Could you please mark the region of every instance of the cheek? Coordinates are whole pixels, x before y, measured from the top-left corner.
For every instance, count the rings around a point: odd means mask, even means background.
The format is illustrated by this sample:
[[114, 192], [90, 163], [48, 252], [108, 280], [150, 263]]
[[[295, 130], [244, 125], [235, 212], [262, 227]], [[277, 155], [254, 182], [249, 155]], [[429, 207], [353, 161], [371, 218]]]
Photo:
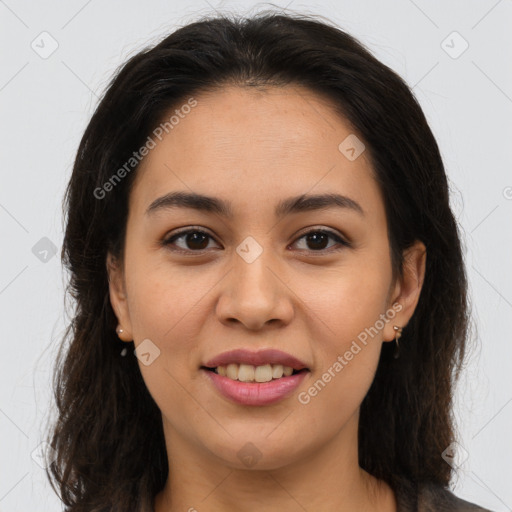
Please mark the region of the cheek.
[[[361, 255], [353, 258], [344, 266], [325, 273], [320, 279], [313, 277], [302, 281], [302, 296], [308, 307], [325, 326], [324, 333], [334, 340], [328, 344], [336, 349], [341, 350], [361, 333], [374, 325], [385, 311], [390, 282], [390, 272], [385, 261], [379, 263]], [[378, 326], [383, 327], [379, 321]]]
[[305, 388], [298, 396], [299, 410], [303, 410], [305, 422], [315, 420], [308, 428], [331, 432], [333, 434], [357, 412], [373, 381], [378, 364], [382, 345], [382, 326], [379, 321], [381, 314], [385, 312], [383, 308], [386, 290], [374, 282], [375, 287], [367, 286], [364, 281], [359, 280], [359, 284], [340, 282], [340, 288], [337, 293], [325, 293], [317, 304], [318, 317], [326, 322], [315, 322], [322, 333], [318, 338], [312, 337], [312, 341], [316, 355], [316, 366]]
[[172, 417], [176, 410], [184, 411], [191, 409], [191, 399], [187, 391], [191, 373], [197, 371], [197, 360], [198, 342], [201, 338], [201, 322], [197, 317], [197, 308], [201, 308], [201, 300], [206, 300], [205, 293], [215, 285], [214, 281], [210, 285], [207, 278], [196, 284], [189, 274], [190, 270], [175, 270], [170, 266], [140, 263], [133, 260], [130, 279], [127, 283], [130, 315], [134, 339], [138, 354], [149, 351], [150, 364], [146, 364], [139, 359], [139, 368], [148, 390], [165, 417]]
[[[201, 298], [214, 283], [206, 288], [191, 277], [192, 267], [188, 269], [173, 267], [163, 255], [152, 253], [137, 240], [144, 240], [143, 233], [137, 233], [132, 229], [126, 243], [125, 260], [125, 277], [129, 314], [134, 342], [138, 358], [137, 362], [147, 390], [161, 411], [164, 418], [176, 417], [176, 411], [192, 411], [197, 403], [191, 399], [187, 381], [190, 377], [191, 355], [197, 352], [196, 347], [191, 345], [201, 338], [195, 334], [198, 330], [198, 322], [194, 320], [194, 306], [201, 303]], [[187, 415], [178, 414], [178, 420], [186, 423], [182, 426], [184, 433], [190, 420]], [[142, 355], [147, 352], [150, 354], [149, 361]]]
[[316, 388], [311, 390], [311, 397], [315, 396], [315, 392], [322, 393], [324, 403], [336, 402], [345, 411], [354, 409], [363, 399], [372, 382], [378, 363], [382, 346], [382, 329], [385, 323], [381, 316], [386, 313], [386, 302], [390, 276], [383, 264], [365, 265], [364, 259], [360, 258], [358, 263], [332, 273], [324, 280], [317, 281], [316, 292], [309, 294], [308, 307], [314, 314], [317, 337], [314, 330], [310, 332], [317, 358], [318, 367], [315, 378], [320, 380]]
[[215, 280], [211, 273], [202, 271], [198, 280], [198, 268], [191, 266], [183, 266], [171, 265], [165, 258], [135, 253], [130, 260], [127, 256], [127, 286], [129, 298], [129, 312], [136, 341], [152, 336], [157, 340], [163, 343], [170, 338], [176, 338], [174, 333], [183, 331], [183, 326], [194, 313], [194, 308], [200, 307], [200, 302], [204, 297], [208, 290], [214, 287]]

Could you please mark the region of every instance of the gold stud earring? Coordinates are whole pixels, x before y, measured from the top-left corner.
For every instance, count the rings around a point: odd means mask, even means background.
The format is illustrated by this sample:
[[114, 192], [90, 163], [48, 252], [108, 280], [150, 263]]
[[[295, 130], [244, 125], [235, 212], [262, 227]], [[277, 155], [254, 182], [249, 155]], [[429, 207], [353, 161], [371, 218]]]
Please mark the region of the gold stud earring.
[[395, 347], [394, 356], [393, 354], [394, 359], [398, 359], [399, 357], [399, 339], [402, 333], [403, 328], [395, 325], [393, 328], [394, 329], [396, 333], [395, 338]]

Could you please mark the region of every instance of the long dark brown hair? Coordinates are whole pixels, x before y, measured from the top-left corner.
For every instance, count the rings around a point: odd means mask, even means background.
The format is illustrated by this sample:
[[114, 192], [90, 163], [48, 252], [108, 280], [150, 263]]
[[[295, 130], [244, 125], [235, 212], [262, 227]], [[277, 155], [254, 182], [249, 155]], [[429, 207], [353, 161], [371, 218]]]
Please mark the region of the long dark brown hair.
[[397, 74], [374, 57], [360, 42], [327, 21], [314, 16], [265, 11], [249, 18], [226, 15], [206, 17], [180, 28], [152, 47], [139, 52], [119, 68], [107, 88], [81, 139], [64, 200], [65, 232], [61, 258], [71, 278], [67, 290], [75, 307], [57, 358], [53, 383], [58, 416], [47, 437], [57, 457], [48, 470], [48, 478], [65, 505], [73, 512], [152, 510], [153, 498], [163, 488], [169, 472], [160, 411], [146, 387], [131, 349], [124, 358], [120, 353], [126, 345], [115, 335], [117, 321], [109, 300], [106, 260], [107, 250], [122, 259], [128, 208], [128, 197], [137, 165], [103, 195], [98, 193], [124, 163], [140, 148], [169, 111], [193, 96], [231, 84], [243, 87], [301, 85], [331, 101], [340, 116], [349, 121], [365, 143], [376, 179], [384, 197], [394, 277], [402, 275], [402, 252], [418, 239], [427, 247], [426, 273], [418, 305], [400, 340], [400, 358], [392, 358], [392, 343], [384, 343], [374, 382], [361, 405], [359, 432], [359, 466], [395, 489], [429, 482], [448, 486], [453, 468], [442, 459], [442, 452], [456, 439], [452, 411], [453, 389], [463, 362], [470, 324], [466, 277], [459, 228], [450, 208], [447, 178], [438, 146], [413, 92]]

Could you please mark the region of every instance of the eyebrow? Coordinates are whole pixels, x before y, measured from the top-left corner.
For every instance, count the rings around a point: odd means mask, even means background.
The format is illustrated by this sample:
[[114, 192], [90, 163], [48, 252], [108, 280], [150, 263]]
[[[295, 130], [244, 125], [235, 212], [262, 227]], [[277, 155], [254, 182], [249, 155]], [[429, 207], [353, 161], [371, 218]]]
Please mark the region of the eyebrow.
[[[219, 198], [199, 194], [180, 191], [176, 191], [167, 194], [154, 200], [149, 206], [146, 211], [146, 215], [154, 214], [159, 211], [177, 208], [189, 208], [204, 212], [216, 214], [229, 219], [234, 217], [232, 206], [230, 202]], [[275, 214], [276, 218], [281, 218], [289, 214], [311, 211], [317, 211], [335, 207], [353, 211], [363, 216], [365, 215], [363, 208], [354, 200], [344, 195], [329, 193], [330, 194], [308, 195], [304, 194], [297, 196], [288, 198], [279, 202], [275, 209]]]

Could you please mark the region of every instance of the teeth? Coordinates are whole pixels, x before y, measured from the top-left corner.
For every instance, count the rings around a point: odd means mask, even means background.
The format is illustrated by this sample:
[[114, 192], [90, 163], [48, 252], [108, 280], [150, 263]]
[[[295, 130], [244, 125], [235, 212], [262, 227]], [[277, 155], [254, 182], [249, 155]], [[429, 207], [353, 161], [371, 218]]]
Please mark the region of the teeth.
[[271, 364], [255, 367], [254, 374], [254, 380], [257, 382], [267, 382], [272, 380], [273, 378], [273, 370]]
[[236, 380], [238, 379], [238, 365], [236, 364], [229, 364], [226, 369], [226, 376], [231, 379]]
[[255, 369], [253, 365], [240, 364], [238, 370], [238, 380], [244, 382], [250, 382], [255, 380]]
[[293, 372], [293, 368], [278, 364], [274, 365], [268, 364], [254, 367], [256, 366], [245, 364], [238, 364], [232, 363], [225, 366], [218, 366], [214, 371], [221, 376], [225, 376], [233, 380], [236, 380], [244, 382], [260, 382], [258, 383], [268, 382], [274, 379], [278, 379], [284, 376], [290, 376]]
[[271, 365], [272, 371], [272, 378], [278, 378], [282, 377], [284, 372], [283, 369], [283, 365]]

